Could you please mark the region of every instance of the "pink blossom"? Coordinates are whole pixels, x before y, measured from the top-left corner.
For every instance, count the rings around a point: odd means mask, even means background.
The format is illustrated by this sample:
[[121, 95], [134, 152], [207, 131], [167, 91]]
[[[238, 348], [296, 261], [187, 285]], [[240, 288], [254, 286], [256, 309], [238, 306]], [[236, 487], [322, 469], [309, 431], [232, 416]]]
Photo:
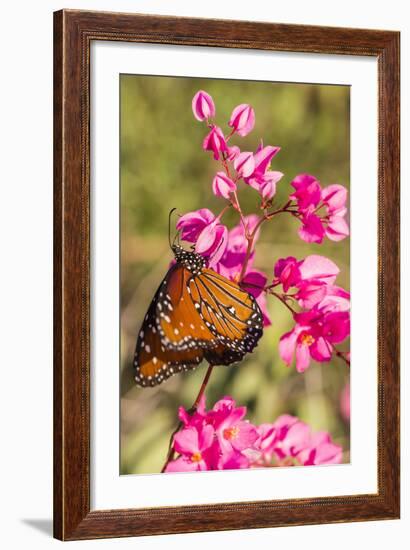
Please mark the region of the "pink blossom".
[[297, 201], [299, 210], [303, 212], [307, 211], [311, 207], [317, 207], [321, 198], [321, 188], [319, 183], [315, 177], [309, 174], [300, 174], [294, 178], [291, 184], [295, 189], [295, 192], [288, 197]]
[[216, 219], [212, 223], [206, 226], [201, 232], [196, 242], [195, 249], [196, 252], [209, 259], [209, 266], [212, 267], [218, 262], [223, 255], [227, 244], [228, 233], [228, 229]]
[[[222, 256], [217, 264], [214, 268], [217, 272], [232, 280], [237, 281], [242, 269], [242, 265], [245, 260], [247, 250], [248, 242], [245, 235], [245, 230], [241, 221], [239, 224], [229, 231], [227, 245]], [[253, 233], [259, 220], [258, 215], [249, 215], [244, 218], [248, 233]], [[248, 264], [248, 270], [252, 266], [254, 255], [252, 251]], [[259, 237], [260, 232], [258, 229], [253, 240], [255, 245]]]
[[275, 265], [274, 272], [275, 276], [274, 283], [277, 284], [281, 283], [283, 287], [284, 292], [288, 292], [291, 287], [296, 287], [298, 290], [294, 296], [298, 301], [300, 306], [309, 309], [322, 300], [326, 295], [341, 296], [348, 299], [349, 294], [333, 285], [340, 270], [336, 264], [326, 257], [318, 255], [309, 255], [303, 260], [299, 261], [293, 257], [279, 259]]
[[243, 278], [242, 285], [246, 290], [256, 298], [263, 292], [265, 286], [267, 281], [267, 277], [265, 273], [257, 269], [251, 268], [246, 273], [245, 277]]
[[328, 258], [320, 255], [313, 254], [308, 256], [300, 262], [299, 268], [301, 279], [304, 281], [320, 279], [328, 284], [333, 284], [340, 270], [336, 264]]
[[270, 165], [272, 158], [280, 151], [280, 147], [276, 146], [263, 146], [262, 141], [254, 155], [255, 166], [254, 175], [261, 175], [266, 173]]
[[330, 435], [326, 432], [318, 432], [312, 434], [308, 447], [299, 452], [297, 456], [298, 461], [305, 466], [314, 465], [337, 464], [341, 463], [342, 459], [342, 447], [332, 442]]
[[342, 448], [334, 443], [327, 432], [313, 432], [309, 426], [295, 417], [288, 415], [282, 415], [272, 424], [263, 424], [258, 427], [259, 438], [255, 444], [262, 453], [254, 465], [259, 466], [283, 466], [333, 464], [340, 463], [342, 459]]
[[203, 229], [215, 220], [215, 215], [208, 209], [204, 208], [199, 210], [188, 213], [180, 217], [176, 225], [177, 230], [181, 232], [181, 238], [188, 242], [195, 243]]
[[166, 472], [170, 472], [193, 471], [213, 469], [212, 465], [215, 459], [215, 454], [213, 449], [214, 441], [214, 428], [209, 423], [201, 427], [188, 427], [178, 432], [174, 437], [174, 450], [181, 455], [175, 460], [170, 462], [166, 468]]
[[255, 114], [254, 110], [250, 105], [246, 104], [241, 104], [234, 108], [229, 121], [229, 126], [233, 128], [236, 133], [243, 137], [252, 131], [255, 123]]
[[212, 185], [213, 192], [216, 196], [220, 196], [224, 198], [229, 200], [230, 196], [230, 193], [236, 191], [237, 187], [236, 185], [224, 172], [220, 171], [215, 176], [213, 180]]
[[[336, 295], [338, 291], [335, 290], [334, 283], [340, 271], [336, 264], [329, 259], [319, 255], [310, 255], [301, 262], [299, 267], [300, 273], [300, 281], [296, 284], [298, 291], [295, 296], [301, 306], [309, 309], [319, 302], [327, 295]], [[351, 298], [347, 292], [344, 297], [348, 299]]]
[[192, 100], [192, 107], [193, 113], [195, 117], [198, 121], [202, 121], [210, 118], [215, 116], [215, 106], [212, 97], [206, 92], [200, 89], [194, 96]]
[[240, 177], [247, 177], [251, 175], [254, 170], [254, 158], [252, 152], [242, 152], [235, 157], [234, 162], [234, 167]]
[[181, 231], [181, 238], [186, 241], [196, 243], [195, 248], [196, 252], [209, 259], [209, 264], [211, 267], [218, 262], [223, 255], [227, 245], [228, 233], [226, 226], [220, 223], [219, 218], [216, 218], [212, 212], [207, 209], [202, 209], [181, 216], [176, 225], [177, 229]]
[[288, 291], [290, 287], [297, 286], [300, 282], [302, 277], [301, 276], [300, 266], [301, 262], [297, 261], [297, 259], [293, 257], [288, 257], [286, 258], [282, 258], [277, 261], [274, 268], [275, 282], [277, 284], [281, 283], [285, 292], [289, 292]]
[[316, 215], [310, 212], [303, 214], [301, 218], [302, 224], [298, 231], [300, 238], [306, 242], [311, 243], [322, 243], [323, 239], [325, 235], [325, 230], [322, 223], [321, 219]]
[[204, 139], [203, 144], [203, 149], [208, 150], [213, 152], [214, 158], [215, 160], [219, 160], [221, 152], [227, 151], [227, 146], [225, 138], [221, 129], [217, 126], [213, 125], [210, 131]]
[[333, 345], [343, 341], [350, 335], [350, 316], [348, 311], [340, 311], [336, 309], [337, 302], [334, 303], [334, 309], [329, 309], [329, 301], [325, 304], [320, 303], [316, 305], [309, 311], [295, 314], [294, 318], [296, 322], [295, 326], [292, 330], [281, 337], [279, 344], [279, 352], [282, 359], [289, 367], [292, 363], [296, 355], [296, 368], [298, 372], [303, 372], [308, 368], [312, 359], [319, 362], [326, 362], [331, 359], [333, 351]]
[[261, 467], [304, 465], [333, 464], [341, 462], [343, 449], [332, 441], [330, 434], [326, 432], [313, 432], [309, 426], [296, 417], [286, 414], [280, 416], [271, 424], [267, 423], [255, 426], [245, 418], [246, 407], [236, 405], [232, 397], [226, 396], [216, 402], [212, 410], [206, 411], [204, 396], [193, 415], [180, 406], [179, 417], [183, 426], [173, 438], [174, 451], [178, 453], [178, 457], [167, 465], [166, 472], [173, 472], [207, 470], [236, 469], [255, 467]]
[[227, 147], [227, 161], [228, 159], [231, 163], [240, 153], [240, 149], [238, 146], [232, 145], [234, 146]]
[[[296, 201], [298, 208], [298, 216], [302, 224], [299, 230], [299, 235], [302, 240], [311, 243], [321, 243], [326, 235], [332, 241], [339, 241], [345, 238], [349, 235], [349, 229], [346, 221], [344, 218], [347, 212], [345, 205], [347, 198], [347, 189], [341, 185], [335, 184], [330, 185], [322, 189], [317, 179], [313, 176], [309, 174], [300, 174], [290, 183], [296, 191], [288, 197]], [[324, 209], [324, 212], [319, 212]]]
[[269, 146], [263, 147], [262, 142], [254, 155], [254, 169], [250, 176], [245, 178], [245, 182], [252, 187], [257, 190], [264, 200], [270, 200], [276, 194], [276, 184], [283, 176], [283, 172], [273, 171], [269, 170], [270, 163], [273, 157], [279, 152], [280, 148], [278, 147]]
[[258, 436], [256, 429], [249, 421], [243, 420], [246, 414], [246, 407], [236, 407], [235, 401], [231, 397], [227, 396], [217, 402], [214, 407], [211, 417], [213, 426], [221, 449], [222, 455], [230, 455], [234, 451], [239, 452], [252, 447]]
[[323, 203], [327, 208], [328, 217], [329, 217], [326, 228], [326, 234], [329, 239], [335, 241], [340, 241], [349, 235], [349, 228], [344, 218], [346, 214], [347, 210], [345, 206], [347, 198], [347, 189], [341, 185], [333, 184], [323, 189], [322, 194], [322, 199]]

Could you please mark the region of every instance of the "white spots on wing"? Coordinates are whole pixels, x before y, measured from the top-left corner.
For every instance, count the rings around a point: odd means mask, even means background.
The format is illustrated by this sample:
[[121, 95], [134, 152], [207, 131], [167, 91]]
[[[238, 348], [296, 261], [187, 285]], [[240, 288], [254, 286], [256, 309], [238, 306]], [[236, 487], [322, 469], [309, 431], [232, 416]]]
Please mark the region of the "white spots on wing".
[[174, 332], [176, 336], [177, 335], [179, 334], [179, 330], [176, 328], [174, 328]]
[[142, 340], [144, 337], [144, 332], [145, 331], [141, 330], [139, 335]]
[[182, 321], [179, 322], [180, 327], [183, 327], [184, 325]]
[[191, 322], [190, 327], [191, 329], [195, 329], [195, 327]]
[[196, 302], [195, 304], [195, 308], [198, 309], [200, 309], [200, 304]]
[[172, 307], [171, 303], [168, 303], [167, 306], [169, 311], [173, 311], [173, 307]]
[[148, 353], [150, 353], [151, 349], [149, 345], [147, 344], [146, 344], [144, 349], [146, 349], [144, 350]]
[[152, 327], [152, 331], [155, 335], [156, 331], [156, 328], [154, 327]]
[[162, 310], [162, 306], [161, 303], [158, 302], [157, 307], [160, 311]]
[[154, 356], [152, 360], [153, 360], [154, 365], [157, 364], [158, 360], [156, 356]]
[[235, 308], [232, 306], [227, 309], [231, 312], [229, 313], [235, 314], [236, 312]]
[[165, 315], [164, 318], [167, 323], [171, 323], [171, 320], [169, 316], [167, 315]]

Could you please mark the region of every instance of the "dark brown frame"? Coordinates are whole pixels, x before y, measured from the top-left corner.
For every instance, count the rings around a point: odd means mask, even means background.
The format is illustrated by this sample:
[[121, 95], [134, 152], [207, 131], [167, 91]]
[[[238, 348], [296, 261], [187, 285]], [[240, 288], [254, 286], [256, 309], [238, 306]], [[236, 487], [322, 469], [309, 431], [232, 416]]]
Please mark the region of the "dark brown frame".
[[[399, 446], [399, 124], [399, 54], [400, 36], [398, 32], [181, 18], [112, 13], [63, 10], [54, 14], [54, 340], [54, 536], [66, 540], [296, 525], [398, 518], [400, 507]], [[378, 493], [337, 497], [140, 509], [90, 511], [89, 491], [90, 455], [89, 445], [90, 409], [90, 364], [89, 237], [90, 215], [89, 93], [90, 45], [92, 40], [102, 40], [283, 51], [372, 56], [378, 60], [379, 105], [378, 234], [379, 273], [378, 288]]]

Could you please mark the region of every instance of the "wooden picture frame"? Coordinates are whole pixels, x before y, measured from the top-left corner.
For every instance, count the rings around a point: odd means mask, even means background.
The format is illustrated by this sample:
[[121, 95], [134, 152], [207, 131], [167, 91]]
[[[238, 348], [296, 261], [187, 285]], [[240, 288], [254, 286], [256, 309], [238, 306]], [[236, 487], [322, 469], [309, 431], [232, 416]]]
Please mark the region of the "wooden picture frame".
[[[209, 20], [113, 13], [64, 10], [54, 13], [54, 349], [54, 537], [65, 540], [238, 529], [399, 518], [400, 509], [399, 404], [399, 99], [399, 50], [400, 36], [398, 32], [215, 20]], [[89, 132], [90, 110], [90, 46], [93, 40], [117, 41], [297, 52], [367, 56], [377, 58], [379, 95], [378, 234], [379, 277], [378, 282], [378, 494], [363, 495], [138, 509], [90, 510], [90, 143]]]

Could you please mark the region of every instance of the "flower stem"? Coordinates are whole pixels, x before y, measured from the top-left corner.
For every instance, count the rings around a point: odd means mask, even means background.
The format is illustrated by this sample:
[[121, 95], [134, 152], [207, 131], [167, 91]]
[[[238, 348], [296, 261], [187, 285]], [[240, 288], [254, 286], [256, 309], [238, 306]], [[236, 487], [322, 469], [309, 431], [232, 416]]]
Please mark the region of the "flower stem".
[[343, 352], [339, 350], [337, 350], [334, 346], [333, 349], [336, 356], [340, 358], [350, 367], [351, 361], [350, 363], [350, 359], [347, 358], [346, 355], [349, 352]]
[[282, 295], [278, 293], [277, 293], [271, 289], [269, 289], [268, 293], [274, 296], [282, 302], [292, 314], [293, 315], [295, 315], [297, 313], [287, 302], [286, 298]]
[[[213, 370], [214, 365], [209, 365], [203, 381], [197, 396], [192, 406], [189, 410], [190, 415], [194, 414], [197, 408], [206, 388]], [[175, 454], [173, 443], [173, 439], [176, 433], [180, 430], [183, 424], [180, 420], [175, 430], [172, 433], [170, 439], [168, 452], [166, 460], [161, 470], [161, 473], [165, 472], [168, 465], [174, 458]]]

